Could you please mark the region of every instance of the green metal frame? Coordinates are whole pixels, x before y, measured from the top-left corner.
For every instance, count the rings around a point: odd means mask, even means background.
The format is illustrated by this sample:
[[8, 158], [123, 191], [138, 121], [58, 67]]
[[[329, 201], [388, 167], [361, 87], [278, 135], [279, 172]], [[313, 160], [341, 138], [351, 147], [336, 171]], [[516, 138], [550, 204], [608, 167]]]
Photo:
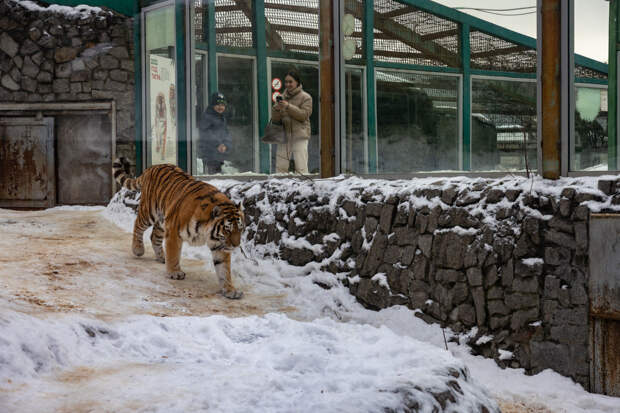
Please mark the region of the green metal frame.
[[186, 39], [186, 5], [184, 0], [175, 0], [175, 20], [176, 42], [175, 50], [176, 52], [176, 69], [177, 83], [176, 87], [177, 101], [177, 161], [179, 168], [189, 172], [190, 164], [188, 157], [187, 144], [188, 140], [187, 131], [187, 88], [186, 65]]
[[[215, 92], [218, 88], [217, 84], [218, 80], [217, 75], [217, 61], [216, 38], [216, 28], [215, 9], [215, 5], [213, 1], [208, 1], [207, 19], [202, 20], [207, 28], [202, 32], [206, 37], [206, 49], [208, 53], [208, 94]], [[198, 47], [198, 42], [195, 46]]]
[[364, 6], [363, 39], [363, 47], [366, 69], [366, 88], [367, 92], [366, 107], [367, 113], [368, 155], [368, 173], [372, 174], [377, 173], [378, 169], [377, 136], [376, 99], [375, 80], [374, 43], [374, 1], [366, 0]]
[[465, 22], [460, 25], [461, 53], [462, 69], [462, 107], [461, 111], [462, 127], [462, 170], [467, 171], [471, 170], [471, 79], [470, 56], [470, 26]]
[[[270, 101], [269, 88], [269, 82], [267, 68], [266, 34], [265, 21], [265, 11], [264, 0], [254, 0], [254, 39], [256, 52], [258, 104], [258, 137], [263, 136], [265, 127], [269, 121], [269, 105]], [[270, 145], [263, 143], [259, 138], [259, 169], [261, 173], [269, 174], [271, 165]]]
[[143, 92], [141, 62], [142, 56], [142, 50], [141, 35], [142, 31], [141, 22], [141, 16], [134, 17], [133, 26], [134, 34], [133, 38], [134, 42], [134, 64], [135, 68], [134, 73], [135, 91], [134, 89], [135, 123], [135, 139], [136, 161], [136, 175], [140, 175], [143, 170], [143, 141], [142, 136], [143, 132], [142, 105], [142, 94]]
[[610, 4], [609, 23], [609, 48], [608, 103], [608, 170], [618, 170], [619, 167], [618, 162], [618, 109], [618, 69], [617, 60], [619, 35], [618, 31], [619, 27], [620, 11], [618, 0], [611, 0]]

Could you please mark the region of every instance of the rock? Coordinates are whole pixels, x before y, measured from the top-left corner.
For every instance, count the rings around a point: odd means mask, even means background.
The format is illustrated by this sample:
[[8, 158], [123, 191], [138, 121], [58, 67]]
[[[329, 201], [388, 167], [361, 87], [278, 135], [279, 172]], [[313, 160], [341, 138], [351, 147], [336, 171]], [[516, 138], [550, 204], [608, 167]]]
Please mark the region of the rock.
[[550, 243], [569, 248], [572, 250], [576, 249], [576, 243], [573, 237], [569, 235], [559, 232], [555, 230], [548, 230], [544, 232], [544, 238], [546, 243]]
[[19, 50], [19, 45], [7, 32], [2, 32], [0, 35], [0, 50], [7, 54], [10, 57], [14, 57]]
[[467, 269], [466, 274], [469, 285], [472, 287], [482, 286], [482, 283], [483, 277], [481, 269], [476, 267], [471, 268]]
[[545, 257], [545, 264], [552, 265], [562, 265], [569, 264], [571, 259], [571, 252], [567, 248], [559, 247], [545, 247], [544, 253]]
[[430, 259], [433, 242], [433, 235], [429, 234], [419, 235], [417, 242], [418, 242], [418, 246], [422, 252], [422, 254], [426, 257]]
[[557, 299], [560, 287], [560, 280], [556, 277], [549, 275], [545, 277], [544, 286], [544, 297], [551, 299]]
[[487, 194], [486, 198], [486, 202], [489, 203], [497, 203], [503, 199], [505, 194], [503, 190], [497, 189], [491, 189]]
[[535, 277], [522, 278], [520, 277], [515, 277], [513, 281], [512, 288], [513, 292], [528, 293], [538, 293], [538, 279]]
[[538, 320], [539, 316], [539, 312], [538, 308], [531, 308], [526, 310], [521, 310], [514, 313], [511, 318], [511, 329], [516, 330], [520, 329], [528, 323], [533, 322]]
[[486, 320], [485, 299], [484, 295], [484, 291], [482, 287], [476, 287], [471, 290], [475, 308], [477, 325], [482, 326], [485, 324]]
[[20, 89], [20, 85], [13, 80], [10, 75], [6, 74], [4, 74], [0, 80], [0, 84], [5, 88], [12, 91], [16, 91]]

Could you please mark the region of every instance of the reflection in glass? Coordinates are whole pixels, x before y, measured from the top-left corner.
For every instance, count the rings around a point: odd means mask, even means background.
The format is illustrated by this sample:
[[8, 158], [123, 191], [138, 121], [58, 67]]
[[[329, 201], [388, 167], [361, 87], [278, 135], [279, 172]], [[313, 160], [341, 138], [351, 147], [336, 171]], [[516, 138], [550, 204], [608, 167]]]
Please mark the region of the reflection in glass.
[[345, 132], [342, 143], [341, 149], [343, 169], [343, 173], [368, 173], [368, 157], [367, 142], [364, 131], [364, 115], [365, 111], [363, 105], [363, 71], [360, 69], [355, 69], [347, 68], [345, 72], [345, 105], [344, 109], [345, 119]]
[[571, 146], [571, 165], [573, 170], [608, 170], [608, 143], [607, 120], [608, 113], [607, 106], [607, 88], [576, 86], [575, 109], [575, 125], [574, 142]]
[[174, 6], [166, 6], [144, 13], [145, 64], [146, 78], [146, 102], [145, 106], [146, 116], [146, 135], [147, 165], [165, 163], [177, 164], [177, 118], [175, 33]]
[[483, 171], [504, 171], [509, 170], [516, 171], [535, 170], [537, 166], [536, 113], [536, 83], [532, 82], [497, 79], [488, 79], [472, 78], [471, 161], [472, 170]]
[[199, 137], [198, 122], [202, 113], [207, 109], [208, 103], [207, 76], [208, 64], [207, 66], [208, 57], [206, 53], [195, 50], [194, 59], [194, 71], [193, 75], [194, 85], [190, 91], [194, 109], [194, 115], [192, 118], [192, 138], [194, 151], [192, 151], [193, 157], [193, 165], [195, 165], [194, 174], [198, 175], [206, 173], [205, 166], [202, 160], [197, 156], [198, 152], [198, 141]]
[[419, 171], [457, 170], [459, 153], [459, 123], [458, 118], [459, 80], [458, 76], [452, 76], [381, 70], [376, 70], [377, 133], [378, 173], [403, 173]]
[[[308, 143], [308, 169], [309, 173], [314, 174], [319, 173], [320, 161], [318, 129], [319, 131], [319, 77], [318, 64], [309, 64], [287, 61], [271, 60], [271, 74], [270, 85], [273, 78], [277, 78], [281, 80], [282, 84], [281, 93], [284, 93], [284, 79], [287, 72], [292, 69], [296, 70], [299, 74], [303, 90], [311, 96], [313, 105], [312, 114], [310, 117], [311, 135]], [[271, 171], [274, 172], [275, 168], [276, 147], [272, 147], [272, 164]], [[272, 87], [270, 91], [272, 93], [276, 91]]]
[[224, 114], [227, 120], [228, 128], [232, 142], [232, 147], [226, 155], [222, 169], [222, 174], [232, 174], [256, 171], [255, 158], [257, 151], [254, 135], [254, 118], [255, 90], [254, 83], [256, 78], [254, 70], [254, 59], [240, 57], [218, 56], [218, 89], [224, 96], [226, 100], [226, 109]]

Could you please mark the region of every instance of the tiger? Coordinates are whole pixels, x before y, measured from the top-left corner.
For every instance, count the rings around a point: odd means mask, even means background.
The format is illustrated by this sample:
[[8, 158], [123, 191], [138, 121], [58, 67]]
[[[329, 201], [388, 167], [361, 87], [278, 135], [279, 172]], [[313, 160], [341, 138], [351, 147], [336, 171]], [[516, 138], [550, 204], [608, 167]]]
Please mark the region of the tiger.
[[[165, 263], [168, 276], [173, 279], [180, 280], [184, 279], [185, 275], [180, 266], [181, 249], [184, 241], [193, 246], [201, 246], [206, 244], [211, 251], [220, 289], [219, 293], [230, 299], [240, 299], [244, 294], [234, 287], [231, 276], [231, 254], [234, 249], [240, 246], [241, 238], [245, 225], [245, 217], [241, 206], [234, 203], [214, 186], [196, 179], [175, 165], [169, 164], [160, 164], [148, 168], [137, 178], [130, 178], [129, 173], [129, 162], [124, 158], [117, 158], [113, 164], [114, 179], [120, 186], [128, 189], [141, 191], [137, 217], [134, 223], [132, 246], [133, 255], [140, 257], [144, 254], [143, 234], [145, 230], [152, 226], [151, 242], [157, 261]], [[165, 239], [165, 252], [161, 242]]]

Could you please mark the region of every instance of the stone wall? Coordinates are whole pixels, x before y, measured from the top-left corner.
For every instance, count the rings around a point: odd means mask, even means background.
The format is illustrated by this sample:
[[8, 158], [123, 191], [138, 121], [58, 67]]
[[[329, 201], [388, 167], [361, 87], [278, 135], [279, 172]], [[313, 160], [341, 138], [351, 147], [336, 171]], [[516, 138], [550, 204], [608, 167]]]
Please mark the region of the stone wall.
[[494, 358], [501, 365], [524, 368], [532, 374], [549, 367], [574, 379], [589, 389], [588, 224], [591, 211], [620, 211], [620, 185], [615, 181], [600, 181], [600, 190], [594, 178], [567, 179], [556, 182], [511, 178], [502, 180], [464, 179], [393, 181], [374, 181], [352, 178], [345, 180], [310, 181], [275, 180], [235, 185], [227, 190], [232, 199], [243, 202], [246, 210], [246, 245], [274, 243], [279, 247], [279, 257], [294, 265], [322, 268], [341, 280], [362, 304], [374, 310], [401, 304], [420, 311], [416, 314], [429, 322], [440, 323], [467, 338], [475, 353]]
[[117, 140], [117, 154], [135, 159], [134, 55], [132, 19], [106, 9], [83, 7], [50, 6], [46, 5], [37, 6], [29, 2], [25, 5], [11, 0], [0, 0], [0, 102], [78, 102], [115, 100], [116, 104]]

